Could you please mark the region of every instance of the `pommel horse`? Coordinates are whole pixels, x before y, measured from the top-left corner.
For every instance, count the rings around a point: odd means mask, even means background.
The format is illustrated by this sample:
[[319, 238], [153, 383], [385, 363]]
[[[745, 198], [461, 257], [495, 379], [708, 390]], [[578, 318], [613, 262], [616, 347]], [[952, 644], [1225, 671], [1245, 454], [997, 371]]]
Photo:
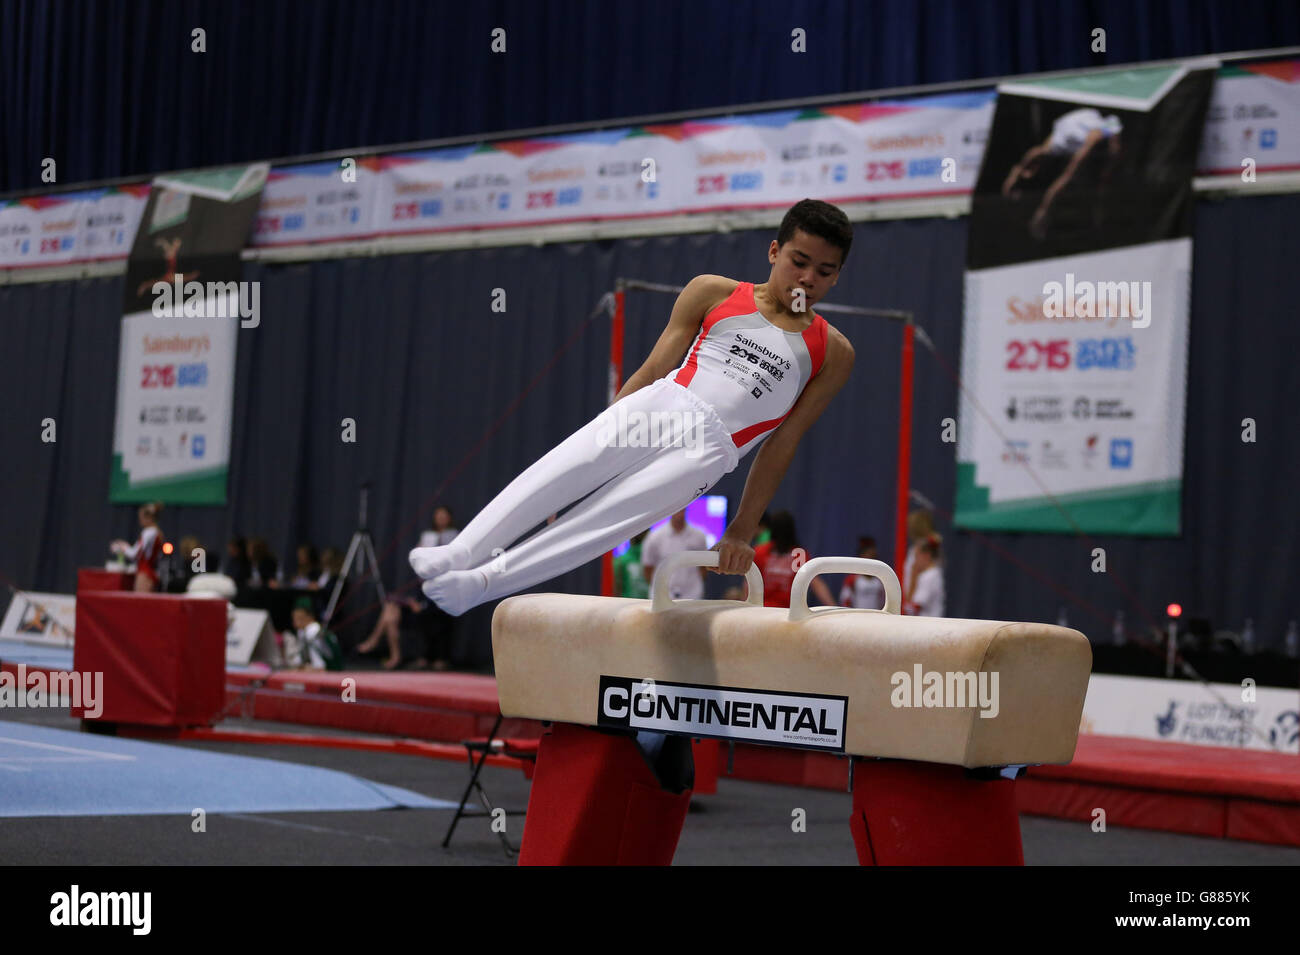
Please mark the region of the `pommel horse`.
[[[861, 865], [1023, 865], [1023, 853], [1013, 785], [1026, 765], [1068, 763], [1073, 757], [1091, 666], [1090, 641], [1077, 630], [1038, 623], [902, 616], [898, 576], [882, 561], [840, 557], [815, 558], [802, 566], [793, 579], [789, 609], [762, 607], [762, 577], [750, 566], [748, 600], [671, 600], [668, 583], [680, 567], [717, 566], [717, 552], [676, 553], [656, 568], [649, 599], [553, 594], [517, 595], [501, 602], [493, 615], [492, 632], [501, 713], [552, 723], [541, 741], [521, 845], [520, 864], [670, 864], [689, 808], [693, 776], [689, 740], [707, 738], [828, 752], [848, 757], [852, 807], [850, 827]], [[866, 574], [882, 579], [887, 600], [883, 611], [807, 606], [807, 590], [814, 576], [828, 572]]]

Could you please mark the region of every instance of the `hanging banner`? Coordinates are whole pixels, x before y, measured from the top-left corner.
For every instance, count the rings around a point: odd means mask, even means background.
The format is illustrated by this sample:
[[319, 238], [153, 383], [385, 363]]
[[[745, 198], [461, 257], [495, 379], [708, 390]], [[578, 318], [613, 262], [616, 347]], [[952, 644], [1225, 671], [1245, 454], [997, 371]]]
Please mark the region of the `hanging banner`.
[[1252, 165], [1254, 174], [1300, 170], [1300, 59], [1226, 65], [1219, 71], [1207, 117], [1197, 165], [1199, 174], [1240, 175]]
[[0, 202], [0, 268], [46, 267], [125, 257], [141, 217], [149, 192], [149, 185], [133, 185]]
[[365, 158], [348, 167], [342, 161], [305, 164], [272, 169], [264, 188], [251, 244], [264, 247], [372, 237], [372, 220], [377, 201], [375, 196], [381, 162], [378, 158]]
[[954, 525], [985, 530], [1169, 535], [1179, 534], [1191, 259], [1192, 176], [1217, 63], [1199, 63], [1073, 76], [1002, 87], [972, 205], [966, 276], [962, 368], [964, 385], [957, 428], [958, 475]]
[[240, 253], [248, 239], [269, 166], [258, 164], [187, 175], [159, 177], [154, 184], [128, 260], [121, 336], [110, 499], [111, 503], [225, 504], [237, 333], [241, 327], [250, 328], [259, 324], [260, 293], [255, 283], [242, 283]]
[[[261, 247], [346, 241], [473, 228], [497, 228], [786, 206], [808, 195], [839, 203], [971, 194], [992, 123], [997, 91], [986, 89], [497, 141], [360, 158], [350, 167], [342, 159], [274, 168], [263, 192], [251, 245]], [[1240, 175], [1248, 166], [1257, 174], [1300, 169], [1300, 59], [1228, 64], [1219, 69], [1197, 151], [1198, 175]], [[0, 202], [0, 269], [62, 265], [125, 256], [151, 187], [142, 185]], [[1140, 71], [1082, 73], [1069, 83], [1103, 92], [1080, 105], [1143, 101], [1154, 91], [1131, 85]], [[1045, 81], [1034, 88], [1062, 91], [1059, 81]]]

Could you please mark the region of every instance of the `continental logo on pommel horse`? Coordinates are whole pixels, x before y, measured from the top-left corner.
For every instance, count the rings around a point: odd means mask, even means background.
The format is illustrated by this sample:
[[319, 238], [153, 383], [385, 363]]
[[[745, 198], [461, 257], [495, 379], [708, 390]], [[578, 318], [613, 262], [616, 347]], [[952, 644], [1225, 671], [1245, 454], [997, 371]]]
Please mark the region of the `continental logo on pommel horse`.
[[600, 726], [646, 730], [696, 737], [705, 737], [844, 753], [847, 697], [666, 682], [601, 675], [599, 689], [598, 722]]

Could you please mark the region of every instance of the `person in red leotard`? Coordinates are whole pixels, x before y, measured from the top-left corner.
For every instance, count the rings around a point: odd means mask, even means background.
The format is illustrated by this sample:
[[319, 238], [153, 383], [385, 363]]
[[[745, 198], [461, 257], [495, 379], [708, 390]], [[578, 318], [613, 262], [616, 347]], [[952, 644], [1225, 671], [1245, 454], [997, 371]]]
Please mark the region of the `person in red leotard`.
[[[771, 537], [768, 542], [760, 545], [754, 550], [754, 563], [758, 566], [763, 579], [764, 607], [790, 607], [791, 585], [799, 567], [809, 559], [809, 555], [799, 546], [794, 519], [790, 512], [782, 510], [772, 514], [770, 522]], [[833, 605], [834, 601], [828, 588], [821, 577], [814, 577], [809, 588], [822, 605]]]
[[111, 547], [114, 552], [124, 554], [128, 560], [136, 561], [134, 590], [140, 592], [150, 592], [158, 590], [159, 577], [157, 569], [157, 562], [165, 539], [157, 522], [164, 505], [160, 502], [153, 502], [141, 506], [137, 514], [141, 529], [139, 537], [133, 545], [119, 539], [112, 542]]

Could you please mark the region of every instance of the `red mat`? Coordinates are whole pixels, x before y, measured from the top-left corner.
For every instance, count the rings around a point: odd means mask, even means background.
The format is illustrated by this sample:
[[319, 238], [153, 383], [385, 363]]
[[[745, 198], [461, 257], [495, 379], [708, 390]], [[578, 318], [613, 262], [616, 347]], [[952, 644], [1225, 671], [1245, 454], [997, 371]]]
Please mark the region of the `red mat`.
[[[227, 674], [227, 712], [264, 720], [377, 733], [408, 738], [452, 742], [488, 735], [499, 714], [495, 678], [473, 674], [354, 671], [328, 672], [280, 672], [266, 678], [245, 672]], [[534, 740], [542, 735], [541, 723], [531, 720], [504, 719], [497, 735]], [[348, 701], [344, 697], [347, 681], [352, 681]]]
[[[344, 679], [353, 681], [356, 700], [404, 704], [433, 708], [446, 708], [461, 712], [495, 715], [499, 711], [495, 678], [488, 676], [454, 673], [350, 671], [331, 672], [309, 671], [280, 671], [265, 679], [264, 686], [270, 689], [321, 694], [340, 701]], [[253, 673], [227, 673], [227, 685], [246, 686], [261, 679]]]
[[1017, 802], [1022, 813], [1092, 822], [1097, 808], [1105, 809], [1106, 824], [1287, 845], [1300, 846], [1300, 755], [1091, 735], [1081, 735], [1074, 760], [1069, 766], [1033, 766], [1017, 786]]

